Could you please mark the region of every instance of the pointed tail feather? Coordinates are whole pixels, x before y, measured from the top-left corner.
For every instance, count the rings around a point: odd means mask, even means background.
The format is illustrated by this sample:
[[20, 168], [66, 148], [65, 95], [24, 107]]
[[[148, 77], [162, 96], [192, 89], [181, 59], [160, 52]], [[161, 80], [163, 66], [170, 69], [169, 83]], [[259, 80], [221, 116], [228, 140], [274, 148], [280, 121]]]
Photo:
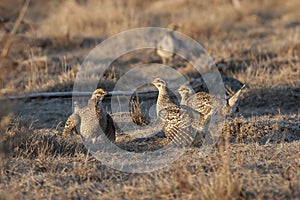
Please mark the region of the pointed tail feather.
[[228, 103], [230, 107], [234, 106], [237, 101], [238, 101], [239, 97], [239, 96], [241, 92], [246, 86], [245, 83], [239, 90], [228, 99]]

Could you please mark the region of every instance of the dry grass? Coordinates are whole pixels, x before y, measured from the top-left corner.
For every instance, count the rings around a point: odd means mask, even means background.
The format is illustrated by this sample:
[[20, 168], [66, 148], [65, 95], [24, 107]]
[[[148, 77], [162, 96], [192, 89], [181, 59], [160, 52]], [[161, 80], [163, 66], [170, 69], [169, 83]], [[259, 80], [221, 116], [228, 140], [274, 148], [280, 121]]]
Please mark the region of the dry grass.
[[[299, 171], [298, 144], [293, 137], [297, 137], [297, 131], [300, 125], [296, 123], [299, 118], [291, 117], [286, 121], [294, 121], [295, 127], [288, 126], [290, 130], [286, 131], [286, 123], [277, 124], [277, 120], [261, 123], [256, 119], [239, 119], [230, 125], [232, 142], [221, 145], [210, 153], [208, 157], [200, 158], [200, 149], [192, 147], [179, 159], [165, 169], [143, 174], [132, 174], [109, 169], [87, 154], [80, 141], [74, 137], [67, 141], [59, 135], [59, 132], [48, 129], [37, 130], [20, 124], [19, 120], [8, 129], [3, 140], [8, 153], [2, 162], [1, 175], [1, 182], [2, 194], [11, 195], [7, 190], [14, 190], [12, 198], [23, 198], [48, 197], [49, 193], [53, 197], [68, 198], [72, 197], [91, 198], [105, 198], [130, 199], [139, 196], [145, 199], [155, 198], [162, 199], [172, 199], [176, 198], [183, 199], [210, 199], [279, 198], [296, 198], [299, 194]], [[277, 137], [278, 141], [273, 138], [263, 145], [258, 144], [265, 141], [265, 137]], [[133, 142], [121, 136], [118, 143], [125, 142], [129, 143]]]
[[[119, 1], [74, 0], [64, 1], [57, 0], [46, 2], [32, 0], [25, 16], [20, 22], [18, 18], [22, 5], [19, 1], [0, 1], [1, 16], [0, 21], [0, 51], [2, 51], [9, 35], [10, 45], [5, 46], [6, 56], [0, 58], [0, 95], [19, 94], [41, 91], [68, 91], [72, 90], [76, 75], [84, 58], [94, 46], [111, 35], [133, 28], [152, 26], [165, 27], [174, 21], [182, 25], [180, 31], [201, 43], [219, 66], [227, 66], [223, 73], [246, 83], [251, 87], [241, 95], [240, 114], [227, 121], [228, 128], [224, 130], [219, 144], [204, 158], [200, 157], [201, 149], [192, 145], [185, 154], [166, 168], [152, 172], [139, 174], [121, 172], [107, 167], [88, 153], [78, 137], [64, 138], [60, 136], [64, 121], [71, 112], [72, 104], [70, 99], [39, 99], [16, 102], [0, 101], [0, 128], [1, 133], [0, 154], [0, 199], [100, 199], [271, 199], [300, 199], [300, 162], [299, 158], [300, 132], [299, 100], [300, 94], [300, 28], [299, 1], [267, 0], [256, 2], [246, 0], [240, 1], [240, 7], [229, 0], [224, 1], [214, 0], [207, 3], [199, 1], [182, 0], [146, 1], [139, 0]], [[104, 74], [93, 74], [84, 78], [85, 82], [97, 80], [99, 86], [112, 90], [120, 77], [129, 70], [143, 63], [161, 61], [151, 50], [141, 51], [125, 54], [113, 62]], [[116, 145], [130, 151], [141, 152], [159, 147], [163, 138], [159, 138], [149, 141], [138, 138], [139, 132], [132, 130], [129, 135], [118, 132]], [[146, 116], [143, 110], [148, 101], [144, 99], [133, 99], [132, 104], [133, 118], [138, 122], [144, 124], [141, 115]], [[197, 76], [186, 63], [175, 63], [175, 69], [185, 74], [189, 78]]]

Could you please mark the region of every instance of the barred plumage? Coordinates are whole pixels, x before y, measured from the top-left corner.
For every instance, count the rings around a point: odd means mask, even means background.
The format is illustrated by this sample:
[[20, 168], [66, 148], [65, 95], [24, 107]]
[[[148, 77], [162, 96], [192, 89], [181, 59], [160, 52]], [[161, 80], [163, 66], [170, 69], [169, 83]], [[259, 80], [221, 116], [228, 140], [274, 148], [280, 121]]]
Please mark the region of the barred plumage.
[[64, 129], [62, 134], [63, 136], [67, 136], [71, 134], [72, 130], [73, 131], [77, 134], [79, 134], [77, 129], [76, 126], [80, 123], [80, 119], [78, 115], [74, 113], [70, 115], [67, 120], [65, 124]]
[[102, 131], [103, 131], [107, 138], [112, 141], [115, 141], [115, 126], [113, 121], [110, 115], [106, 111], [102, 104], [103, 99], [108, 93], [101, 89], [98, 89], [93, 92], [91, 99], [89, 99], [87, 106], [81, 109], [78, 108], [78, 106], [75, 106], [74, 112], [68, 119], [66, 123], [65, 128], [62, 135], [69, 135], [72, 130], [77, 134], [80, 129], [80, 135], [85, 139], [91, 139], [95, 142], [96, 138], [101, 135]]
[[78, 130], [77, 130], [76, 126], [80, 124], [80, 118], [77, 112], [78, 112], [79, 108], [78, 103], [76, 100], [74, 103], [74, 111], [68, 118], [65, 124], [64, 129], [62, 134], [63, 136], [67, 136], [71, 134], [72, 131], [76, 132], [75, 133], [75, 134], [79, 134]]
[[182, 86], [177, 90], [181, 96], [182, 98], [181, 104], [189, 107], [197, 111], [203, 115], [202, 121], [199, 123], [203, 125], [206, 121], [211, 115], [214, 111], [214, 106], [221, 109], [222, 114], [226, 116], [230, 115], [234, 111], [241, 92], [245, 87], [245, 85], [243, 85], [239, 90], [230, 97], [226, 99], [226, 104], [224, 105], [220, 105], [220, 98], [216, 97], [204, 92], [200, 92], [195, 94], [193, 94], [191, 89], [187, 86]]
[[193, 119], [192, 114], [187, 110], [176, 105], [170, 100], [166, 90], [166, 84], [161, 78], [155, 78], [151, 83], [158, 89], [159, 93], [157, 101], [157, 107], [156, 105], [157, 113], [158, 117], [162, 120], [162, 128], [165, 133], [166, 137], [176, 144], [179, 145], [184, 145], [192, 142], [194, 138], [193, 131], [191, 126]]
[[181, 96], [182, 100], [181, 101], [181, 105], [184, 105], [189, 107], [195, 110], [203, 115], [199, 123], [200, 126], [203, 126], [207, 119], [212, 113], [213, 109], [213, 102], [211, 97], [208, 93], [202, 92], [201, 92], [194, 94], [190, 88], [186, 86], [182, 86], [177, 90]]

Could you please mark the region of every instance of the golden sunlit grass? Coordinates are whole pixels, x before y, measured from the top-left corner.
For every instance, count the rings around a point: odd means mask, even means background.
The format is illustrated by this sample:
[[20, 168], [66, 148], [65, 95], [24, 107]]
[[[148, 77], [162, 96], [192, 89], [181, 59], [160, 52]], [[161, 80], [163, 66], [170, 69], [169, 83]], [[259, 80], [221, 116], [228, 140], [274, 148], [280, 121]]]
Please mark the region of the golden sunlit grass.
[[[299, 173], [297, 169], [299, 158], [297, 158], [298, 144], [294, 142], [285, 143], [291, 136], [284, 135], [286, 126], [280, 123], [278, 124], [268, 121], [261, 123], [255, 118], [249, 120], [245, 119], [236, 119], [239, 127], [238, 131], [235, 124], [230, 125], [232, 143], [227, 140], [209, 153], [208, 157], [200, 158], [200, 148], [191, 148], [180, 158], [168, 167], [158, 171], [141, 174], [131, 174], [110, 169], [104, 166], [85, 151], [79, 140], [71, 137], [68, 141], [60, 136], [59, 132], [47, 129], [35, 130], [31, 127], [27, 128], [17, 120], [7, 131], [2, 140], [8, 154], [2, 160], [1, 176], [2, 194], [7, 194], [5, 189], [12, 188], [17, 189], [12, 196], [17, 197], [47, 197], [49, 191], [53, 196], [91, 198], [96, 198], [100, 195], [104, 198], [133, 198], [140, 194], [144, 198], [165, 198], [170, 199], [179, 198], [202, 199], [279, 198], [294, 198], [300, 193], [297, 189], [299, 181]], [[264, 137], [277, 137], [277, 140], [271, 139], [264, 146], [257, 143], [264, 141]], [[118, 143], [131, 141], [121, 137]], [[292, 134], [295, 129], [291, 128], [287, 133]], [[243, 138], [238, 138], [237, 134], [243, 134]], [[11, 178], [4, 186], [6, 178]], [[298, 120], [292, 117], [288, 120]], [[31, 191], [30, 194], [24, 191]], [[286, 148], [287, 144], [291, 148]], [[278, 183], [287, 183], [282, 185]]]

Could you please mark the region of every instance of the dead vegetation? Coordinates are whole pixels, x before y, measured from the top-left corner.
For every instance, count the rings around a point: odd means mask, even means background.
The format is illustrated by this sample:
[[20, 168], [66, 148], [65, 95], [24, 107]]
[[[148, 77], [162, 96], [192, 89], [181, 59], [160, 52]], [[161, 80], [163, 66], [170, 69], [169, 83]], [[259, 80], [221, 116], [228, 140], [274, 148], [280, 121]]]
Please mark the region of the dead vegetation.
[[[167, 1], [150, 1], [134, 0], [124, 1], [88, 0], [52, 1], [46, 2], [31, 0], [24, 17], [22, 11], [23, 1], [0, 1], [0, 50], [2, 54], [0, 61], [0, 95], [5, 95], [52, 91], [71, 91], [82, 61], [94, 46], [114, 34], [133, 28], [152, 26], [157, 27], [165, 27], [175, 21], [182, 25], [179, 31], [186, 34], [201, 43], [225, 76], [235, 77], [250, 87], [242, 94], [239, 106], [240, 114], [227, 120], [228, 128], [224, 130], [219, 144], [205, 157], [201, 157], [201, 148], [191, 146], [184, 155], [167, 167], [153, 172], [139, 174], [123, 172], [109, 168], [89, 154], [78, 136], [63, 139], [61, 132], [64, 123], [72, 108], [71, 99], [37, 99], [12, 102], [8, 101], [0, 101], [0, 131], [1, 135], [0, 152], [0, 199], [100, 199], [272, 199], [298, 199], [300, 195], [300, 161], [299, 157], [300, 121], [299, 111], [300, 93], [300, 28], [299, 1], [267, 0], [256, 2], [246, 0], [234, 1], [229, 0], [223, 1], [215, 0], [207, 2], [185, 0]], [[161, 62], [160, 58], [151, 50], [141, 51], [125, 54], [114, 61], [104, 73], [85, 77], [85, 81], [99, 80], [98, 85], [112, 91], [118, 79], [129, 70], [139, 65], [149, 62]], [[118, 132], [116, 145], [128, 151], [143, 153], [160, 147], [163, 137], [155, 137], [151, 140], [140, 138], [142, 134], [136, 130], [131, 130], [130, 135]], [[131, 104], [132, 117], [138, 125], [148, 126], [147, 100], [133, 97]], [[189, 79], [197, 76], [186, 62], [174, 63], [174, 68], [182, 73]], [[109, 102], [105, 102], [110, 111]]]
[[[223, 198], [227, 199], [262, 198], [296, 198], [299, 194], [299, 164], [297, 135], [298, 127], [289, 126], [290, 130], [286, 130], [286, 125], [269, 122], [259, 123], [257, 119], [237, 119], [237, 121], [230, 125], [231, 139], [210, 152], [208, 157], [200, 158], [200, 148], [191, 148], [179, 159], [164, 169], [149, 173], [139, 174], [120, 172], [104, 166], [98, 161], [87, 153], [84, 147], [76, 137], [65, 139], [60, 136], [58, 131], [47, 129], [35, 130], [31, 127], [27, 128], [25, 124], [13, 124], [7, 131], [2, 140], [6, 150], [6, 156], [2, 159], [1, 178], [1, 194], [8, 195], [10, 190], [14, 190], [12, 198], [37, 197], [46, 198], [50, 194], [53, 198], [57, 197], [102, 198], [110, 198], [127, 199], [141, 195], [146, 199], [150, 198], [169, 199], [179, 198], [216, 199]], [[119, 141], [132, 143], [133, 141], [120, 136]], [[293, 126], [299, 126], [295, 121]], [[292, 116], [289, 120], [296, 120]], [[265, 142], [266, 137], [270, 138]]]

